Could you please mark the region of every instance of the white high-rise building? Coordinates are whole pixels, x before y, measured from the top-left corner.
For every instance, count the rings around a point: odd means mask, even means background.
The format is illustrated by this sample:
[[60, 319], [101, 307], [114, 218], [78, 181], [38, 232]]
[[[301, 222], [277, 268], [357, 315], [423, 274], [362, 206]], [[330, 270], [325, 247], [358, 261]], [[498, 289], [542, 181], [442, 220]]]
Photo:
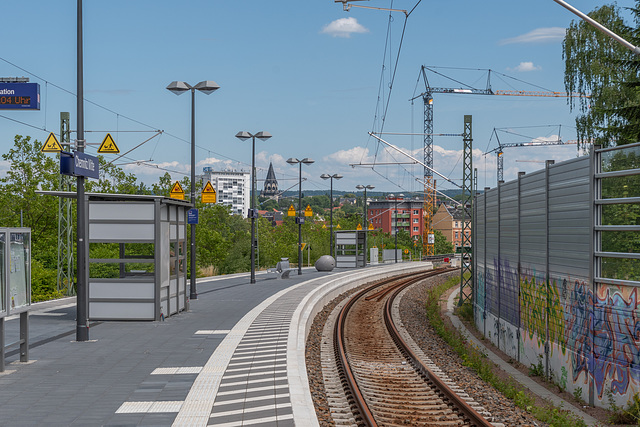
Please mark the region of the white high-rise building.
[[207, 181], [211, 183], [216, 192], [217, 203], [230, 206], [233, 214], [241, 215], [243, 218], [247, 218], [250, 205], [250, 172], [226, 170], [228, 171], [215, 171], [210, 167], [205, 167], [203, 170], [201, 189], [206, 185]]

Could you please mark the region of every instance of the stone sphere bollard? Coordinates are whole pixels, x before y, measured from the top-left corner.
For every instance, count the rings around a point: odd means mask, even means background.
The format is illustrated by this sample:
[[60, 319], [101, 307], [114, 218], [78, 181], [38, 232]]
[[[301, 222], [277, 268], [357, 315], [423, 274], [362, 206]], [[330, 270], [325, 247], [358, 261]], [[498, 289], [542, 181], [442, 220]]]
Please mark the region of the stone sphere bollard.
[[335, 260], [332, 256], [328, 255], [322, 255], [315, 263], [315, 267], [317, 271], [332, 271], [335, 267]]

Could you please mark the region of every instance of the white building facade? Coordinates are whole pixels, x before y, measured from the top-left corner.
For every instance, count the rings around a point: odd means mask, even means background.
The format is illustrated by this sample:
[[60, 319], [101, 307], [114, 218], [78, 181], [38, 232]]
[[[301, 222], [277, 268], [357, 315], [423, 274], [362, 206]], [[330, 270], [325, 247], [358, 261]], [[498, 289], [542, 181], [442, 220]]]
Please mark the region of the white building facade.
[[206, 185], [207, 181], [211, 183], [216, 192], [216, 203], [230, 206], [233, 214], [241, 215], [243, 218], [247, 218], [250, 205], [250, 173], [242, 171], [215, 171], [210, 167], [205, 167], [203, 170], [201, 189]]

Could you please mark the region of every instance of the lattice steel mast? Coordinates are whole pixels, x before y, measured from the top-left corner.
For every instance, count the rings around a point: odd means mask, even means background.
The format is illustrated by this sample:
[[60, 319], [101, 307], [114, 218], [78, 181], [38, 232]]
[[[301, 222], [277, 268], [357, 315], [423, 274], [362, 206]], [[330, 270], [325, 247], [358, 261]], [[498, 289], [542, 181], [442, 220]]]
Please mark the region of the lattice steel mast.
[[471, 303], [473, 299], [473, 273], [472, 250], [472, 221], [473, 175], [472, 152], [472, 115], [465, 115], [464, 120], [463, 143], [464, 143], [463, 162], [462, 205], [461, 204], [462, 215], [461, 274], [461, 284], [459, 305], [469, 302]]
[[[72, 234], [72, 203], [71, 198], [65, 197], [59, 197], [58, 226], [58, 235], [57, 280], [57, 291], [67, 295], [72, 295], [73, 291], [73, 257]], [[70, 116], [68, 112], [60, 112], [60, 143], [64, 151], [70, 151]], [[66, 192], [71, 191], [71, 177], [60, 173], [59, 190]]]

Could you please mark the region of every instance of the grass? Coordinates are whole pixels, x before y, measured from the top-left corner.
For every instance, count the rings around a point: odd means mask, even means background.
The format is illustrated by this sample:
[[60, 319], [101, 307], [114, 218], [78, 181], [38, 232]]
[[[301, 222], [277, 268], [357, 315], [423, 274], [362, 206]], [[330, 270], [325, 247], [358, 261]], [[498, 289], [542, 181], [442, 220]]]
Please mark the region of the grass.
[[[482, 351], [466, 341], [464, 337], [454, 328], [450, 329], [446, 327], [440, 313], [439, 301], [442, 295], [453, 286], [459, 285], [459, 278], [453, 277], [441, 285], [430, 290], [426, 303], [427, 319], [438, 334], [462, 359], [464, 366], [468, 367], [477, 373], [480, 378], [489, 384], [519, 407], [531, 414], [537, 419], [552, 426], [563, 427], [580, 427], [585, 426], [585, 422], [574, 415], [552, 405], [538, 406], [534, 397], [527, 392], [525, 388], [511, 378], [505, 381], [499, 378], [494, 372], [494, 367]], [[473, 308], [467, 303], [468, 307], [462, 306], [457, 313], [464, 319], [473, 320]]]

